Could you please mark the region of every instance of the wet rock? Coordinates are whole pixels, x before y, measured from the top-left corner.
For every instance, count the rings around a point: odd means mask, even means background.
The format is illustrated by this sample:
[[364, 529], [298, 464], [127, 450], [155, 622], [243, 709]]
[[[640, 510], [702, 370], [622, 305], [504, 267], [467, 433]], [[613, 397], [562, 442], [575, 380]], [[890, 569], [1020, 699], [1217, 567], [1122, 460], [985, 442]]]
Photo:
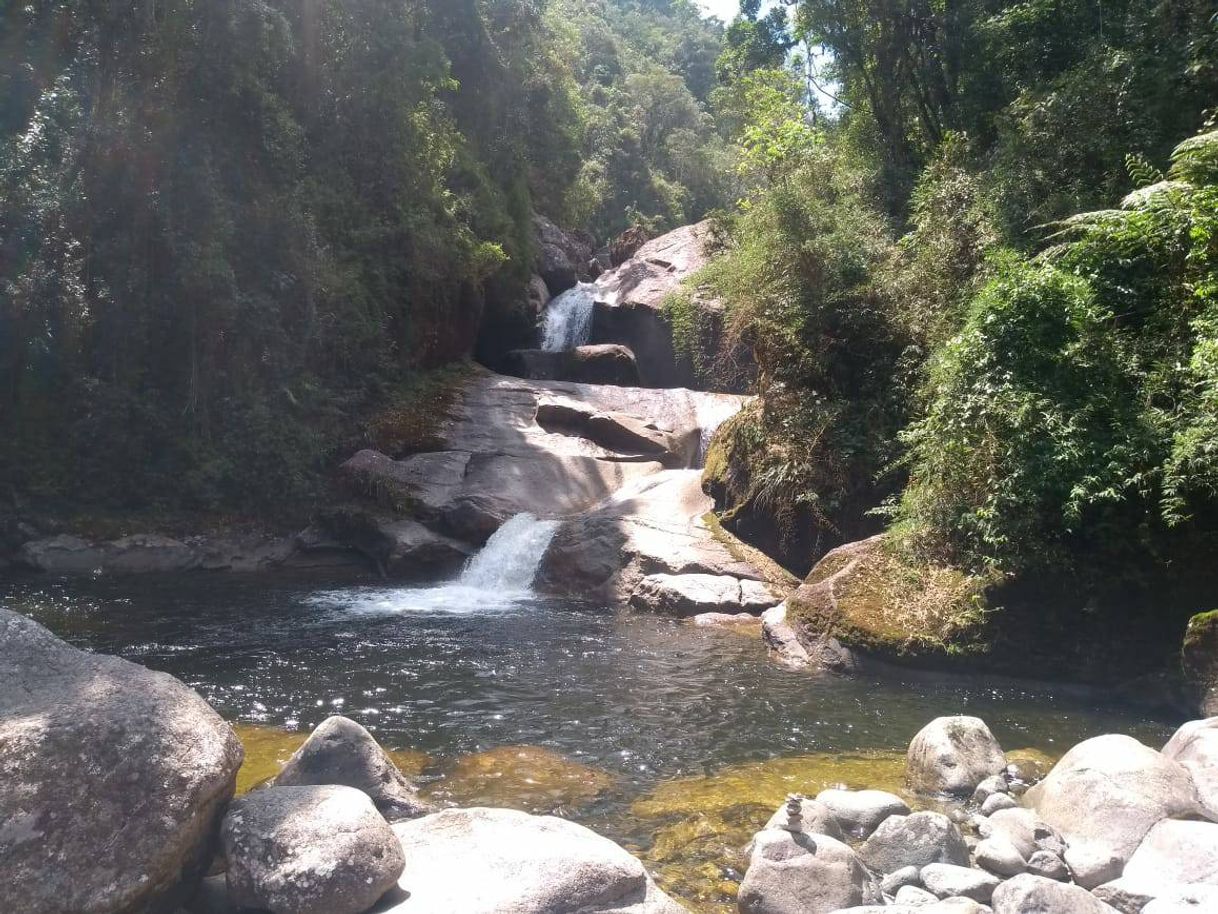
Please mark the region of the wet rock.
[[890, 816], [908, 816], [911, 811], [905, 801], [893, 794], [876, 790], [861, 790], [857, 791], [832, 789], [817, 794], [817, 802], [828, 809], [836, 818], [845, 832], [855, 839], [862, 839], [871, 835], [882, 822]]
[[936, 896], [941, 899], [957, 896], [964, 897], [987, 904], [1000, 880], [990, 873], [964, 866], [944, 864], [931, 864], [922, 868], [920, 875], [923, 885]]
[[459, 568], [471, 553], [471, 549], [459, 541], [435, 532], [415, 520], [392, 518], [353, 508], [339, 508], [320, 512], [315, 525], [298, 536], [298, 546], [301, 552], [315, 556], [330, 554], [336, 565], [353, 553], [364, 558], [373, 569], [384, 575], [399, 578], [433, 577]]
[[194, 692], [175, 679], [119, 659], [78, 651], [22, 615], [0, 609], [0, 859], [0, 912], [78, 911], [93, 914], [115, 914], [171, 907], [178, 892], [202, 875], [222, 811], [233, 791], [243, 752], [231, 728]]
[[[706, 613], [724, 614], [746, 612], [755, 607], [755, 603], [746, 603], [742, 588], [743, 582], [735, 577], [698, 574], [676, 575], [659, 574], [647, 576], [640, 581], [630, 598], [630, 605], [637, 610], [675, 616], [684, 618]], [[771, 605], [777, 601], [771, 597]]]
[[1211, 819], [1218, 820], [1218, 717], [1186, 723], [1174, 734], [1163, 749], [1163, 755], [1186, 769], [1190, 775], [1196, 788], [1199, 801], [1204, 811]]
[[1010, 877], [1026, 872], [1028, 862], [1016, 847], [1003, 836], [995, 836], [982, 840], [976, 847], [974, 853], [975, 860], [978, 866], [1001, 877]]
[[317, 727], [302, 746], [294, 753], [274, 780], [276, 787], [342, 785], [362, 791], [370, 797], [379, 812], [390, 821], [413, 818], [433, 812], [434, 808], [419, 798], [416, 790], [363, 726], [345, 717], [332, 716]]
[[792, 834], [783, 830], [769, 829], [756, 835], [748, 870], [737, 894], [740, 914], [828, 914], [848, 907], [883, 902], [879, 886], [854, 851], [841, 842], [824, 835]]
[[924, 727], [914, 738], [909, 746], [907, 776], [912, 789], [922, 793], [970, 796], [982, 781], [1005, 771], [1007, 763], [1003, 751], [983, 720], [973, 717], [960, 716], [939, 718]]
[[994, 892], [992, 905], [994, 914], [1116, 914], [1115, 910], [1081, 887], [1025, 874], [1002, 883]]
[[1058, 881], [1070, 881], [1071, 875], [1069, 868], [1064, 861], [1058, 854], [1045, 850], [1037, 850], [1028, 860], [1027, 869], [1029, 873]]
[[1008, 795], [999, 793], [992, 795], [982, 804], [981, 811], [982, 815], [986, 816], [990, 816], [999, 811], [1018, 807], [1018, 802]]
[[1218, 886], [1218, 824], [1199, 821], [1164, 820], [1152, 827], [1125, 866], [1122, 877], [1131, 880], [1160, 881], [1185, 884], [1206, 884]]
[[534, 322], [539, 320], [552, 296], [545, 281], [540, 275], [534, 274], [530, 278], [526, 291], [526, 302]]
[[1195, 615], [1188, 624], [1181, 651], [1181, 662], [1184, 676], [1200, 714], [1205, 717], [1218, 716], [1218, 611]]
[[1064, 858], [1079, 885], [1089, 889], [1120, 876], [1123, 868], [1154, 824], [1168, 817], [1193, 815], [1201, 809], [1189, 773], [1179, 764], [1127, 736], [1109, 735], [1088, 740], [1071, 749], [1045, 780], [1028, 792], [1027, 799], [1044, 821], [1059, 831], [1067, 846]]
[[972, 802], [979, 805], [983, 804], [995, 794], [1009, 794], [1009, 786], [1005, 775], [994, 775], [985, 779], [978, 784], [972, 795]]
[[790, 612], [788, 604], [784, 602], [762, 614], [763, 636], [770, 649], [782, 663], [796, 668], [810, 665], [813, 661], [813, 656], [802, 643], [790, 620]]
[[240, 914], [238, 907], [233, 903], [229, 895], [225, 875], [221, 874], [203, 879], [194, 893], [185, 906], [185, 910], [191, 914]]
[[638, 860], [612, 842], [570, 821], [502, 809], [453, 809], [394, 826], [407, 863], [399, 881], [400, 895], [396, 902], [378, 909], [381, 914], [565, 914], [684, 914], [684, 909], [657, 888]]
[[699, 613], [687, 621], [699, 627], [721, 628], [736, 631], [759, 634], [761, 630], [761, 620], [756, 616], [748, 612], [725, 613], [721, 612]]
[[388, 824], [365, 793], [346, 786], [268, 787], [234, 801], [225, 817], [221, 833], [228, 868], [226, 874], [230, 898], [238, 906], [270, 911], [274, 914], [363, 914], [395, 885], [404, 865], [402, 848]]
[[969, 863], [968, 849], [957, 827], [944, 815], [932, 812], [920, 812], [905, 816], [891, 816], [883, 821], [859, 849], [859, 855], [870, 868], [879, 873], [888, 873], [909, 865], [923, 867], [933, 863], [944, 863], [965, 866]]

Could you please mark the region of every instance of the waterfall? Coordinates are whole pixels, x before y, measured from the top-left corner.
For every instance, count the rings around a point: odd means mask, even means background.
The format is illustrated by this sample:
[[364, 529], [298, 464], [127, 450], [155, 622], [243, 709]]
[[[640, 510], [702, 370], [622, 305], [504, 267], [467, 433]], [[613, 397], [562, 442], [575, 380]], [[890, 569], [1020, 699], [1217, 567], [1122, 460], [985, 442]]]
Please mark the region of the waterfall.
[[699, 452], [695, 461], [695, 467], [704, 467], [708, 450], [715, 434], [722, 425], [737, 414], [742, 409], [742, 403], [737, 398], [706, 396], [695, 401], [696, 416], [700, 430]]
[[542, 349], [553, 352], [569, 350], [587, 344], [591, 335], [596, 285], [589, 283], [580, 284], [556, 297], [548, 305], [544, 314]]
[[481, 550], [469, 560], [458, 582], [462, 587], [502, 594], [521, 594], [529, 591], [543, 556], [558, 527], [558, 521], [543, 521], [526, 512], [514, 516], [501, 526]]

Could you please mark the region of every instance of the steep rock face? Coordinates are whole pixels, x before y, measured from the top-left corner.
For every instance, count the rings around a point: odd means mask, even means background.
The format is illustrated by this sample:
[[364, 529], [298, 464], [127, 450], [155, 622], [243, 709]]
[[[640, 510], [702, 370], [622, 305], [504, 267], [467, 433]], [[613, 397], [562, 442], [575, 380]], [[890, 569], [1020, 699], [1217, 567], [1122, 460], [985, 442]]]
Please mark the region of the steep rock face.
[[591, 280], [589, 268], [593, 257], [593, 245], [588, 238], [562, 229], [546, 217], [535, 214], [533, 222], [537, 248], [536, 271], [544, 282], [552, 298], [575, 286], [577, 282]]
[[23, 616], [0, 608], [0, 862], [0, 910], [36, 914], [70, 911], [82, 914], [137, 914], [168, 909], [184, 886], [199, 876], [212, 848], [220, 816], [232, 794], [244, 752], [232, 730], [197, 694], [173, 678], [118, 659], [78, 651]]

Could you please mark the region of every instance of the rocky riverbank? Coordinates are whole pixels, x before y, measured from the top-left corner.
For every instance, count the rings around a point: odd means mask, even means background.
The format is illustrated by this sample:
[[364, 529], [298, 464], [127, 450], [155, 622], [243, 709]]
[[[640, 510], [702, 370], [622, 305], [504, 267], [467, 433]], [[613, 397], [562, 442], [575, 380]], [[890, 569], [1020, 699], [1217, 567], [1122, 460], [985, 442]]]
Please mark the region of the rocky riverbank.
[[[439, 808], [437, 795], [423, 796], [361, 725], [342, 717], [329, 718], [254, 792], [232, 800], [243, 749], [235, 734], [195, 693], [167, 675], [70, 647], [21, 615], [0, 610], [0, 844], [8, 877], [0, 885], [0, 911], [70, 910], [95, 914], [184, 910], [196, 914], [224, 914], [246, 907], [290, 914], [554, 912], [674, 914], [685, 909], [659, 888], [638, 857], [570, 821], [497, 808]], [[740, 914], [829, 914], [836, 911], [951, 914], [1198, 912], [1218, 901], [1218, 719], [1187, 723], [1160, 752], [1126, 736], [1108, 735], [1082, 742], [1057, 762], [1027, 751], [1005, 753], [982, 720], [962, 717], [933, 720], [910, 743], [902, 776], [885, 761], [849, 760], [851, 785], [883, 789], [845, 789], [811, 774], [809, 795], [792, 794], [745, 849], [736, 903]], [[656, 815], [669, 793], [661, 789], [636, 808], [641, 816]], [[792, 787], [799, 791], [798, 760], [792, 759]], [[731, 791], [730, 777], [714, 789]]]

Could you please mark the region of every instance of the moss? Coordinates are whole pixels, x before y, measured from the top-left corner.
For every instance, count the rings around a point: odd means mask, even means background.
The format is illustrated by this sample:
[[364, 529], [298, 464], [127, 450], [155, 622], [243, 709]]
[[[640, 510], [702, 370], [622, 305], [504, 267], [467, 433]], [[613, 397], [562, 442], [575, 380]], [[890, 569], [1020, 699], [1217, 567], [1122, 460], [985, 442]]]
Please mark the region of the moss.
[[466, 383], [476, 370], [469, 362], [421, 373], [392, 392], [384, 404], [366, 423], [364, 445], [396, 458], [410, 454], [440, 449], [442, 445], [441, 433], [445, 422], [452, 418], [454, 407]]
[[[245, 723], [237, 723], [232, 726], [245, 748], [245, 758], [237, 777], [237, 794], [243, 794], [277, 776], [284, 765], [308, 737], [308, 733], [287, 731]], [[431, 763], [431, 757], [426, 753], [415, 750], [385, 750], [404, 775], [411, 778], [418, 777]]]
[[1214, 641], [1218, 635], [1218, 610], [1194, 615], [1189, 621], [1185, 634], [1183, 645], [1186, 652], [1202, 648], [1209, 642]]
[[616, 783], [614, 777], [608, 773], [574, 761], [548, 749], [536, 746], [506, 746], [460, 757], [444, 769], [442, 778], [423, 792], [428, 798], [441, 803], [456, 803], [463, 806], [483, 806], [506, 807], [537, 814], [553, 814], [587, 806]]
[[760, 571], [766, 582], [785, 592], [797, 586], [800, 580], [763, 552], [745, 543], [724, 528], [718, 516], [711, 512], [703, 515], [702, 520], [716, 541], [725, 547], [735, 560], [748, 564]]

